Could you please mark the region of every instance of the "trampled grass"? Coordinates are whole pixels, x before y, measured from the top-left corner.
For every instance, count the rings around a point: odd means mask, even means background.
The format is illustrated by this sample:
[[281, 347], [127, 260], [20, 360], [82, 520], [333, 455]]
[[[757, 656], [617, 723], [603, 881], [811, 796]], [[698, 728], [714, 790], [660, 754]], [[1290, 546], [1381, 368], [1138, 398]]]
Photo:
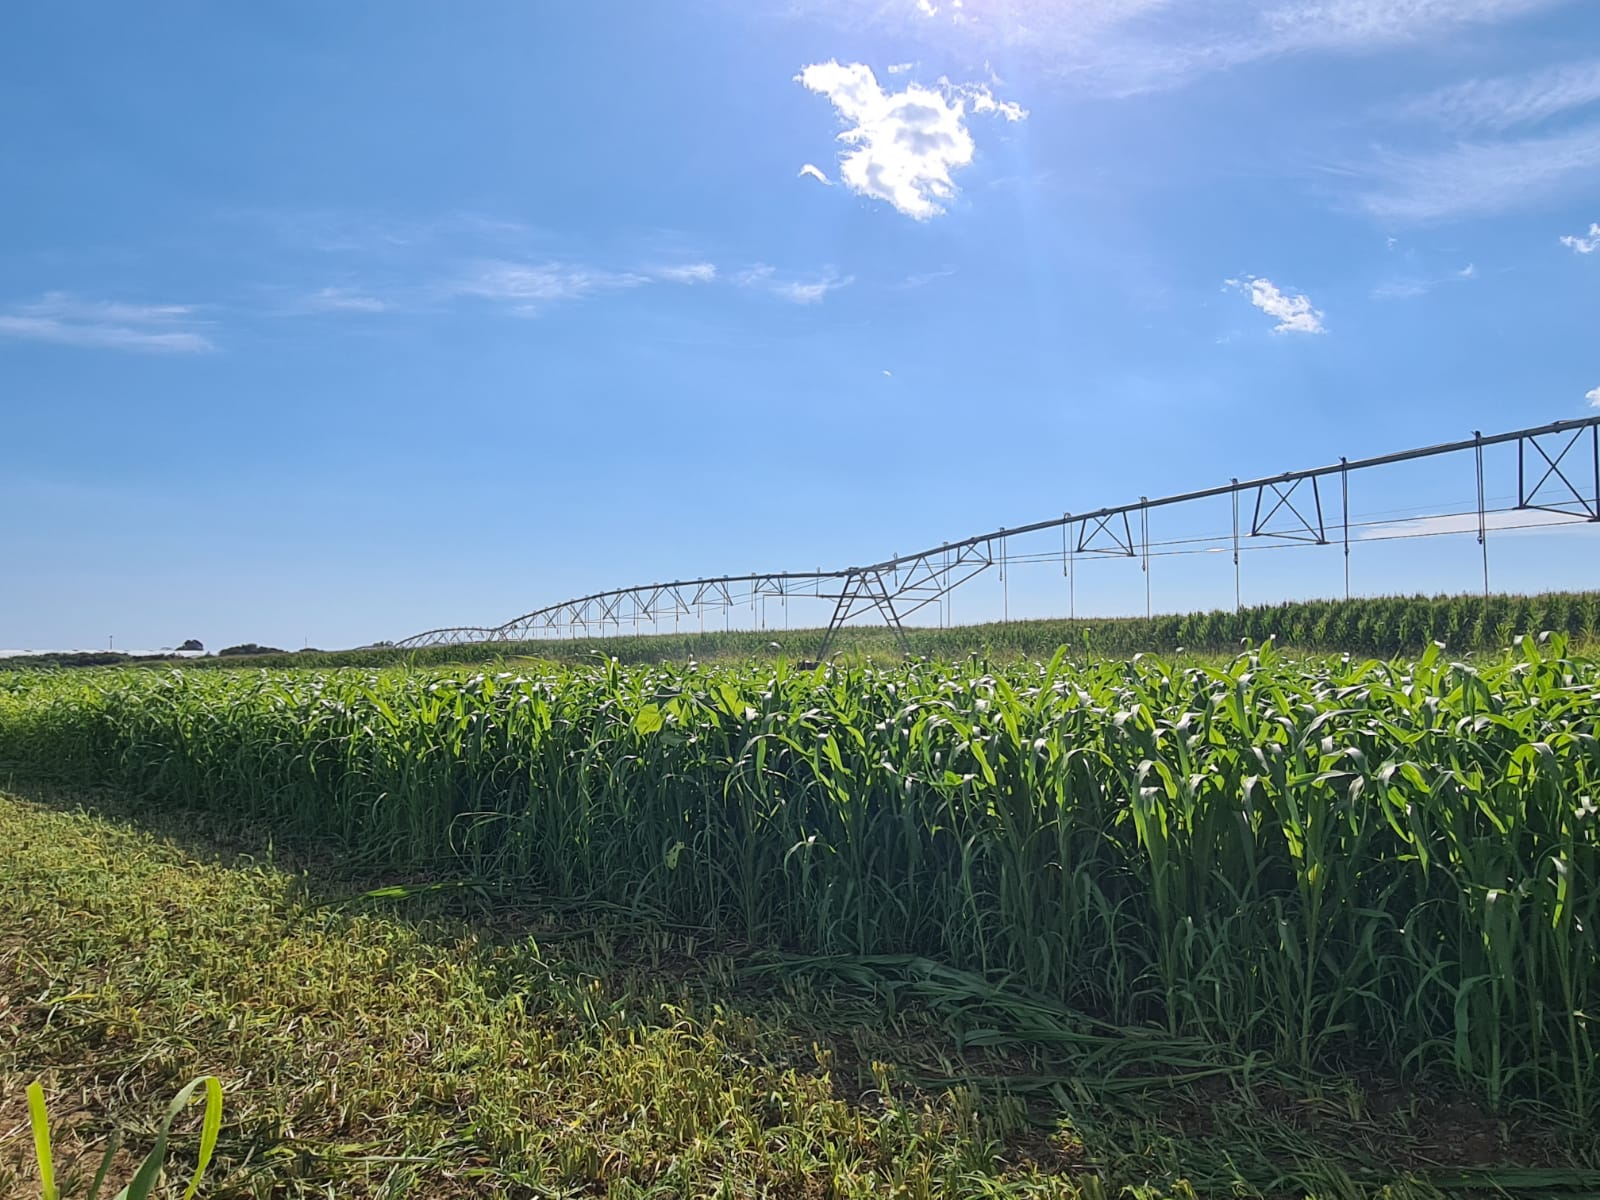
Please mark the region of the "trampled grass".
[[758, 945], [809, 955], [913, 955], [1039, 996], [1070, 1011], [1301, 1070], [1347, 1063], [1464, 1088], [1487, 1105], [1592, 1130], [1600, 1105], [1595, 1016], [1600, 1007], [1600, 823], [1596, 812], [1600, 667], [1529, 639], [1502, 661], [1465, 664], [1433, 651], [1414, 662], [1286, 661], [1267, 650], [1219, 668], [1159, 662], [823, 668], [628, 669], [615, 664], [531, 674], [121, 672], [14, 678], [0, 689], [0, 755], [38, 770], [328, 840], [390, 871], [471, 878], [510, 893], [601, 903]]
[[[704, 1002], [686, 986], [625, 969], [601, 931], [555, 929], [550, 950], [531, 939], [490, 945], [458, 920], [409, 920], [318, 905], [293, 875], [267, 867], [200, 862], [173, 845], [102, 821], [0, 799], [0, 1196], [17, 1199], [37, 1190], [21, 1092], [39, 1075], [57, 1108], [56, 1169], [68, 1195], [80, 1194], [106, 1136], [122, 1128], [137, 1152], [149, 1147], [168, 1096], [188, 1074], [211, 1069], [226, 1079], [225, 1121], [206, 1196], [679, 1196], [1076, 1195], [1067, 1182], [999, 1162], [997, 1130], [966, 1105], [840, 1101], [813, 1054], [750, 1017]], [[187, 1181], [198, 1145], [197, 1114], [172, 1139], [173, 1181]]]
[[[1137, 1198], [1263, 1195], [1439, 1200], [1446, 1195], [1580, 1196], [1594, 1157], [1578, 1139], [1334, 1075], [1298, 1078], [1150, 1030], [1116, 1030], [922, 959], [792, 958], [613, 909], [547, 902], [518, 907], [480, 887], [392, 886], [365, 900], [375, 879], [331, 847], [283, 840], [281, 831], [215, 816], [131, 806], [113, 794], [29, 787], [0, 799], [0, 1196], [37, 1196], [22, 1090], [39, 1078], [53, 1106], [58, 1181], [80, 1198], [108, 1135], [126, 1134], [110, 1179], [119, 1186], [153, 1143], [168, 1096], [191, 1074], [215, 1071], [227, 1088], [222, 1126], [203, 1197], [848, 1197]], [[169, 1196], [181, 1195], [201, 1143], [198, 1108], [179, 1120], [169, 1151]]]

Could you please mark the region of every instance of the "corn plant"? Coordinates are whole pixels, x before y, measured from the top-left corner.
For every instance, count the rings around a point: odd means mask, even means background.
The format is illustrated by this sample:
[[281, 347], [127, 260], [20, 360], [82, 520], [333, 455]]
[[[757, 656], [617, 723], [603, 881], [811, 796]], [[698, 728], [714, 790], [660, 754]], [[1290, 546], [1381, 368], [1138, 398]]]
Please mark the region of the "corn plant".
[[[190, 1081], [174, 1098], [159, 1129], [154, 1146], [135, 1172], [130, 1182], [115, 1194], [114, 1200], [145, 1200], [154, 1194], [164, 1168], [173, 1121], [191, 1102], [200, 1088], [205, 1088], [205, 1102], [197, 1166], [183, 1194], [183, 1200], [191, 1200], [199, 1190], [212, 1157], [219, 1136], [223, 1098], [220, 1082], [215, 1076], [203, 1076]], [[55, 1177], [48, 1118], [42, 1086], [36, 1081], [27, 1088], [28, 1108], [41, 1184], [42, 1200], [61, 1200]], [[98, 1200], [121, 1139], [115, 1133], [109, 1141], [86, 1196], [86, 1200]]]

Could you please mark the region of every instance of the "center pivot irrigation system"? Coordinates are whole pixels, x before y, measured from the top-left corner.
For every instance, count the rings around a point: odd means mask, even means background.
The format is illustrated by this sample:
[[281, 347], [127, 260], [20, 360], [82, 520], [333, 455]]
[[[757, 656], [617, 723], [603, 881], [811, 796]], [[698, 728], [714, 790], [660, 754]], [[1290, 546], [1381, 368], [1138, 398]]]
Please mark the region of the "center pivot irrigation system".
[[[929, 606], [945, 602], [955, 588], [997, 565], [1003, 580], [1009, 563], [1038, 560], [1046, 555], [1008, 555], [1010, 538], [1061, 529], [1063, 570], [1070, 578], [1077, 558], [1116, 557], [1141, 560], [1149, 603], [1149, 567], [1153, 544], [1150, 537], [1151, 511], [1219, 497], [1232, 498], [1232, 538], [1189, 540], [1231, 542], [1237, 596], [1241, 545], [1251, 539], [1277, 539], [1280, 544], [1342, 545], [1345, 563], [1345, 591], [1349, 594], [1350, 476], [1356, 472], [1447, 455], [1473, 455], [1477, 501], [1475, 510], [1410, 518], [1419, 521], [1475, 516], [1477, 540], [1483, 548], [1484, 586], [1488, 592], [1487, 538], [1491, 516], [1522, 511], [1552, 513], [1577, 521], [1600, 523], [1600, 415], [1403, 451], [1272, 476], [1114, 506], [997, 530], [873, 564], [826, 571], [730, 575], [642, 585], [599, 592], [536, 609], [497, 626], [436, 628], [393, 643], [404, 648], [591, 636], [649, 625], [698, 616], [702, 626], [707, 609], [729, 613], [737, 605], [763, 606], [768, 599], [808, 598], [835, 602], [818, 656], [824, 657], [838, 630], [859, 617], [877, 614], [910, 652], [904, 621]], [[1484, 449], [1511, 442], [1517, 446], [1515, 504], [1491, 509], [1486, 503]], [[1248, 510], [1248, 523], [1241, 521], [1241, 499]]]

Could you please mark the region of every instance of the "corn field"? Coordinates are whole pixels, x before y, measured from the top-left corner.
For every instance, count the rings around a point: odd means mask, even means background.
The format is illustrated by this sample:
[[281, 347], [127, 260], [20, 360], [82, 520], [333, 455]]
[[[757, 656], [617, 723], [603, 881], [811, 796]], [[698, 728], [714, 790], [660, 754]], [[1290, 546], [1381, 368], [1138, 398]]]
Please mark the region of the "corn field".
[[1560, 635], [1468, 664], [1434, 648], [1412, 661], [1294, 660], [1265, 647], [1219, 667], [1143, 658], [1120, 662], [863, 666], [628, 667], [615, 662], [521, 674], [459, 671], [86, 671], [0, 676], [0, 759], [23, 771], [118, 787], [158, 802], [250, 818], [343, 845], [388, 868], [494, 881], [520, 893], [616, 903], [756, 945], [820, 954], [920, 954], [1044, 996], [1094, 1017], [1270, 1055], [1306, 1070], [1335, 1063], [1458, 1085], [1495, 1107], [1535, 1106], [1590, 1126], [1600, 1114], [1600, 663], [1573, 655]]
[[[1232, 656], [1242, 647], [1272, 640], [1282, 647], [1380, 656], [1420, 653], [1433, 642], [1443, 642], [1453, 654], [1500, 650], [1516, 636], [1553, 632], [1585, 647], [1600, 638], [1600, 592], [1572, 593], [1367, 597], [1344, 600], [1308, 600], [1224, 610], [1138, 617], [1101, 617], [1033, 619], [945, 628], [911, 627], [907, 632], [913, 654], [950, 659], [977, 652], [996, 657], [1023, 656], [1047, 659], [1065, 644], [1081, 658], [1183, 650]], [[790, 658], [812, 657], [824, 638], [822, 628], [710, 629], [696, 632], [632, 633], [614, 626], [587, 636], [518, 643], [482, 643], [406, 650], [382, 645], [339, 651], [299, 651], [239, 658], [128, 658], [110, 651], [80, 652], [0, 659], [0, 669], [45, 666], [84, 667], [124, 663], [166, 667], [180, 661], [186, 670], [255, 667], [425, 666], [496, 663], [509, 657], [535, 656], [552, 661], [584, 664], [597, 654], [627, 663], [771, 657], [774, 639]], [[888, 628], [865, 625], [840, 629], [833, 645], [846, 654], [899, 655], [901, 646]], [[713, 609], [712, 625], [722, 617]], [[804, 612], [796, 601], [794, 615]]]

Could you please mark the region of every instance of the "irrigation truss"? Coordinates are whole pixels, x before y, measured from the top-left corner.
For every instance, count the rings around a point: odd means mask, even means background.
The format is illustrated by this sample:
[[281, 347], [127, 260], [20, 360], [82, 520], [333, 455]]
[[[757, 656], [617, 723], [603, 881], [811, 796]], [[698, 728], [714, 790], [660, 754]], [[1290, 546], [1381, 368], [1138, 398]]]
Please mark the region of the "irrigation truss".
[[[1407, 534], [1401, 522], [1384, 522], [1389, 537], [1437, 536], [1439, 518], [1476, 518], [1476, 537], [1483, 549], [1485, 589], [1488, 585], [1487, 535], [1492, 529], [1522, 527], [1497, 518], [1516, 513], [1557, 514], [1572, 521], [1600, 523], [1600, 415], [1396, 452], [1223, 485], [1054, 517], [1013, 528], [1002, 528], [867, 565], [828, 570], [729, 575], [638, 585], [598, 592], [538, 608], [495, 626], [464, 626], [427, 630], [393, 644], [406, 648], [590, 636], [698, 616], [773, 599], [803, 598], [834, 602], [819, 658], [842, 626], [865, 616], [881, 619], [908, 649], [904, 622], [985, 571], [1057, 556], [1057, 551], [1011, 554], [1011, 539], [1060, 529], [1062, 566], [1070, 573], [1078, 559], [1116, 557], [1140, 560], [1148, 580], [1152, 556], [1231, 549], [1237, 582], [1241, 550], [1262, 544], [1343, 546], [1347, 593], [1351, 536], [1350, 496], [1352, 474], [1449, 455], [1472, 457], [1477, 499], [1474, 510], [1409, 517], [1420, 531]], [[1150, 512], [1225, 496], [1232, 499], [1232, 532], [1215, 537], [1151, 541]], [[1516, 445], [1516, 491], [1513, 505], [1488, 506], [1484, 449], [1505, 444]]]

